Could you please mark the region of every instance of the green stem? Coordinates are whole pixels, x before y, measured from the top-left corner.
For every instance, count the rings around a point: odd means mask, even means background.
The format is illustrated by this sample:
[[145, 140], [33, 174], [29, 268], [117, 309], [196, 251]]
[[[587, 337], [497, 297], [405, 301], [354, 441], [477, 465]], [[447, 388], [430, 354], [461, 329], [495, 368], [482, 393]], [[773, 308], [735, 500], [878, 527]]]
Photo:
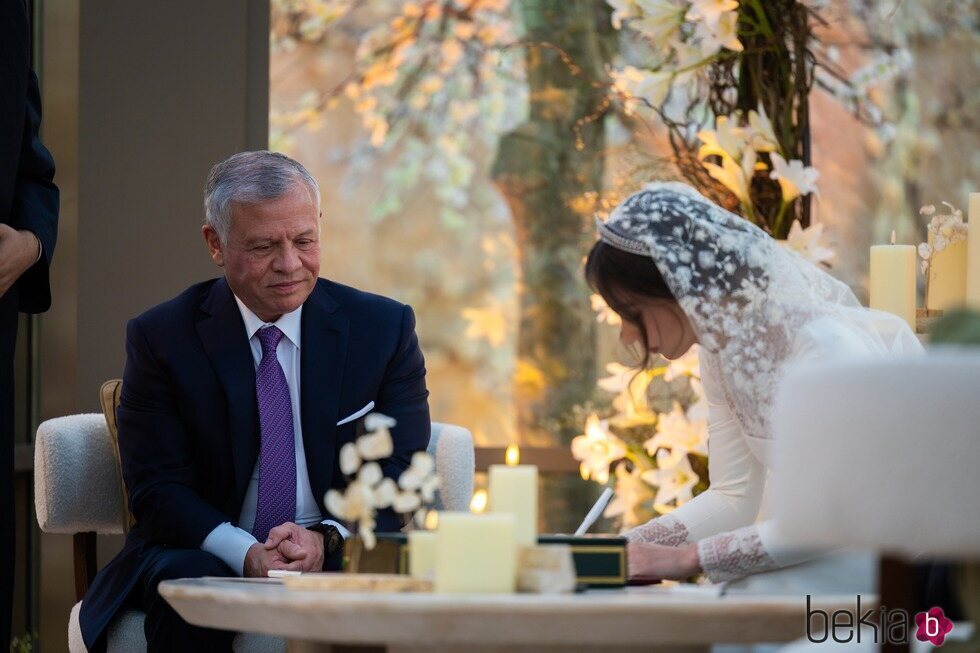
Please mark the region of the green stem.
[[773, 236], [778, 239], [782, 239], [786, 237], [782, 232], [782, 225], [789, 203], [783, 200], [781, 200], [780, 208], [774, 220], [773, 229]]

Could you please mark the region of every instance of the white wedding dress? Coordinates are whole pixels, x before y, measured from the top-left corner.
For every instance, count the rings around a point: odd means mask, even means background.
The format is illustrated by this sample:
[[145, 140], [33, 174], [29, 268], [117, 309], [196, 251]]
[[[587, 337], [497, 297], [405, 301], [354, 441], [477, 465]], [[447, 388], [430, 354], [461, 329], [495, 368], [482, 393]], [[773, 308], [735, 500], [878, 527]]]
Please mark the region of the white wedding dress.
[[897, 317], [862, 307], [847, 286], [781, 246], [754, 225], [710, 202], [691, 187], [674, 182], [652, 183], [620, 204], [599, 228], [601, 240], [626, 252], [650, 255], [694, 327], [701, 345], [701, 376], [708, 405], [709, 489], [666, 516], [659, 517], [626, 533], [630, 540], [673, 546], [696, 542], [702, 568], [711, 582], [725, 582], [793, 565], [822, 555], [819, 551], [804, 551], [787, 545], [776, 524], [764, 515], [764, 498], [773, 436], [769, 422], [780, 379], [790, 367], [813, 361], [918, 354], [923, 349], [907, 325]]

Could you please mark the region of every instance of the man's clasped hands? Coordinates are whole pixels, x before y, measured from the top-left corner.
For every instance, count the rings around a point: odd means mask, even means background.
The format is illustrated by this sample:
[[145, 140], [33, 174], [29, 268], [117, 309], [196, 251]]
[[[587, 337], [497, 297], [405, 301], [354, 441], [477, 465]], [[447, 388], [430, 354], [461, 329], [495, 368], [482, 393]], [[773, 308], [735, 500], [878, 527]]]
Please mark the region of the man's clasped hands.
[[270, 530], [268, 537], [265, 542], [257, 542], [248, 549], [245, 559], [243, 572], [246, 577], [266, 577], [269, 570], [282, 570], [307, 572], [314, 571], [322, 571], [324, 560], [324, 537], [321, 533], [309, 530], [291, 522], [287, 522]]

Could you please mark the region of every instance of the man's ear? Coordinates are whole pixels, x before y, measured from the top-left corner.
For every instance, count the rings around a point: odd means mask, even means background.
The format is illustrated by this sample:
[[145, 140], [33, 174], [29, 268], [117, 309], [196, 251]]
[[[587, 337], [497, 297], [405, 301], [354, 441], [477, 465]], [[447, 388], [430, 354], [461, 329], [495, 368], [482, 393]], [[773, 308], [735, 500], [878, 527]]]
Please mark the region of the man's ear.
[[212, 259], [219, 267], [223, 267], [223, 246], [220, 238], [218, 234], [212, 226], [205, 224], [202, 228], [202, 233]]

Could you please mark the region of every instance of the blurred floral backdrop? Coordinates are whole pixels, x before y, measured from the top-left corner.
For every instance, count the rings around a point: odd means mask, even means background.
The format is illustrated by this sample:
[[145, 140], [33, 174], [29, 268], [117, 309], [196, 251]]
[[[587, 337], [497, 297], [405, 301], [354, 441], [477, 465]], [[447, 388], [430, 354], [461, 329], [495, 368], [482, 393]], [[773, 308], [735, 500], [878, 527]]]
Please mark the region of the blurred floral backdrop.
[[[578, 446], [584, 476], [606, 482], [582, 444], [602, 438], [606, 453], [619, 453], [617, 441], [641, 464], [616, 466], [610, 479], [620, 490], [608, 515], [626, 525], [678, 505], [707, 484], [696, 368], [662, 366], [653, 373], [633, 377], [630, 355], [617, 347], [615, 317], [602, 314], [581, 281], [581, 261], [593, 238], [592, 218], [650, 179], [703, 177], [716, 197], [751, 218], [739, 193], [738, 171], [751, 177], [742, 149], [727, 163], [724, 148], [699, 156], [712, 137], [719, 146], [736, 123], [765, 132], [760, 115], [774, 122], [781, 140], [779, 107], [753, 102], [736, 115], [720, 109], [737, 106], [738, 79], [752, 64], [768, 11], [786, 10], [805, 20], [807, 53], [786, 54], [819, 66], [805, 85], [807, 136], [782, 154], [817, 171], [778, 230], [784, 237], [796, 216], [823, 231], [794, 238], [864, 297], [868, 247], [895, 229], [901, 242], [918, 242], [924, 234], [917, 207], [946, 200], [962, 206], [980, 178], [980, 87], [980, 2], [953, 0], [911, 1], [597, 0], [273, 0], [270, 146], [299, 158], [318, 177], [324, 193], [323, 274], [413, 304], [428, 365], [434, 419], [462, 424], [473, 431], [479, 445]], [[576, 477], [545, 482], [544, 529], [571, 529], [596, 491]], [[694, 102], [706, 88], [723, 88], [730, 74], [733, 95], [709, 94], [703, 106]], [[752, 146], [765, 162], [778, 147]], [[683, 151], [698, 153], [685, 172]]]

